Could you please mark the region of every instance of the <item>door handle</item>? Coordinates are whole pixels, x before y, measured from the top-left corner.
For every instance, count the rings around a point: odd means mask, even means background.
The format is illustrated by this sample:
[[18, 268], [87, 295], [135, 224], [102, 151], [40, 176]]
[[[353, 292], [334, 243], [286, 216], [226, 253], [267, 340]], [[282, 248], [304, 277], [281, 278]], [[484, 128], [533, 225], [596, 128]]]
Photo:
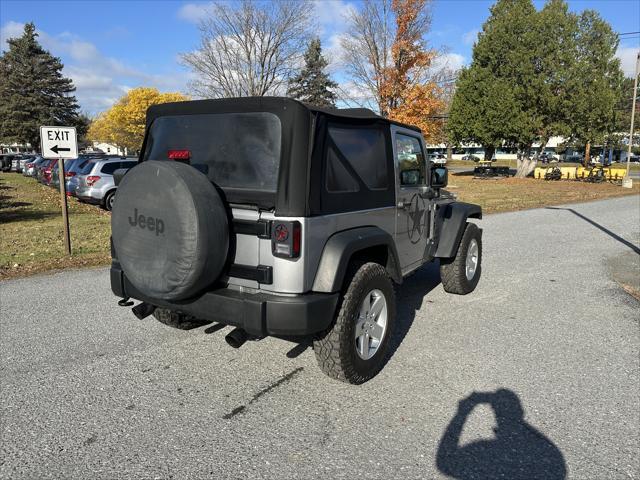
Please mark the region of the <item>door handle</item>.
[[398, 208], [408, 209], [411, 205], [411, 202], [403, 201], [399, 201], [397, 205]]

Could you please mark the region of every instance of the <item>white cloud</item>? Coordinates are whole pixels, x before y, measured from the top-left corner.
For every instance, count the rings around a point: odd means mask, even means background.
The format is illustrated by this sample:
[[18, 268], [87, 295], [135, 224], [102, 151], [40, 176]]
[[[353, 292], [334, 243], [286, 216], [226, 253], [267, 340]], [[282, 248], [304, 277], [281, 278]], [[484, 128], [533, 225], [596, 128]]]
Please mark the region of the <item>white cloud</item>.
[[435, 72], [441, 71], [443, 69], [456, 71], [466, 64], [466, 58], [462, 55], [455, 53], [445, 53], [435, 58], [431, 66], [431, 70]]
[[480, 31], [479, 29], [473, 29], [463, 34], [462, 39], [463, 43], [470, 46], [474, 44]]
[[[65, 67], [62, 73], [72, 79], [76, 88], [75, 95], [80, 105], [82, 110], [94, 113], [107, 109], [112, 105], [134, 85], [154, 86], [162, 91], [186, 91], [187, 75], [168, 75], [150, 74], [127, 65], [115, 58], [106, 56], [92, 43], [85, 41], [72, 33], [66, 32], [56, 35], [52, 35], [38, 29], [39, 40], [43, 47], [54, 55], [64, 58]], [[24, 24], [13, 22], [7, 22], [0, 30], [0, 46], [6, 50], [6, 39], [22, 35]]]
[[624, 73], [627, 77], [633, 77], [636, 69], [636, 61], [638, 53], [640, 49], [639, 47], [633, 47], [619, 46], [616, 55], [620, 60], [622, 69]]
[[10, 21], [3, 25], [0, 29], [0, 50], [5, 50], [9, 47], [6, 43], [8, 39], [17, 37], [21, 36], [24, 28], [24, 24], [12, 21]]
[[323, 34], [325, 31], [334, 32], [341, 32], [345, 31], [348, 25], [347, 19], [356, 8], [353, 3], [342, 0], [314, 0], [314, 10], [313, 17], [319, 25]]
[[192, 23], [198, 23], [207, 16], [210, 11], [211, 3], [188, 3], [183, 5], [178, 11], [178, 16], [179, 18]]

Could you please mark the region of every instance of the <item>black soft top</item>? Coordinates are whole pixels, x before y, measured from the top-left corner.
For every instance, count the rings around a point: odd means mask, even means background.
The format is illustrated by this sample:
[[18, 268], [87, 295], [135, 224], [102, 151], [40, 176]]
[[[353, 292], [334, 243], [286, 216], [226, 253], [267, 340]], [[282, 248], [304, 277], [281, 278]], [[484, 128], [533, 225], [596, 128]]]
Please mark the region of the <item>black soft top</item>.
[[149, 107], [147, 114], [147, 126], [156, 118], [160, 116], [212, 113], [219, 113], [232, 112], [236, 113], [265, 111], [273, 113], [278, 113], [274, 110], [284, 111], [289, 110], [299, 114], [315, 114], [320, 113], [347, 120], [351, 119], [357, 122], [363, 120], [378, 120], [420, 132], [420, 128], [410, 125], [401, 123], [381, 116], [366, 108], [347, 108], [343, 109], [323, 107], [319, 107], [287, 97], [242, 97], [238, 98], [231, 98], [200, 100], [166, 103]]
[[[281, 152], [277, 190], [275, 194], [258, 196], [246, 191], [226, 191], [228, 200], [233, 203], [250, 203], [266, 209], [274, 209], [277, 216], [307, 216], [318, 210], [311, 203], [313, 185], [318, 183], [318, 170], [312, 167], [319, 157], [323, 143], [324, 129], [328, 120], [355, 126], [377, 124], [388, 125], [393, 124], [419, 132], [419, 128], [399, 123], [380, 116], [369, 109], [361, 108], [338, 109], [316, 107], [290, 98], [278, 97], [244, 97], [238, 98], [199, 100], [161, 104], [148, 107], [146, 123], [147, 133], [142, 148], [141, 161], [144, 155], [149, 128], [156, 118], [167, 116], [236, 113], [268, 112], [274, 114], [280, 119], [282, 135]], [[388, 144], [388, 155], [392, 151]]]

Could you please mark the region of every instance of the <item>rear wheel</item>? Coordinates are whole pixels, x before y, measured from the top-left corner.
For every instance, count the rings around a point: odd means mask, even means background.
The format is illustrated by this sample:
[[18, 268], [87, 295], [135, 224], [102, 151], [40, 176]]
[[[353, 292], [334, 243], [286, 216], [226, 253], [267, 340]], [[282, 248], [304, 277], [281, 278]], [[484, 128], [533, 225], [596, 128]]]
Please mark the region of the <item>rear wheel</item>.
[[374, 377], [382, 368], [386, 362], [390, 338], [394, 329], [396, 316], [395, 295], [392, 282], [383, 266], [375, 263], [366, 263], [352, 268], [350, 282], [344, 286], [337, 316], [332, 328], [314, 340], [314, 349], [319, 366], [330, 377], [353, 384], [363, 383]]
[[465, 230], [457, 250], [455, 257], [448, 259], [441, 259], [440, 264], [440, 270], [442, 283], [445, 291], [449, 293], [459, 294], [463, 295], [472, 292], [477, 286], [481, 273], [482, 248], [481, 231], [474, 223], [467, 223]]
[[115, 190], [107, 193], [104, 200], [104, 206], [106, 210], [110, 211], [112, 210], [115, 197]]

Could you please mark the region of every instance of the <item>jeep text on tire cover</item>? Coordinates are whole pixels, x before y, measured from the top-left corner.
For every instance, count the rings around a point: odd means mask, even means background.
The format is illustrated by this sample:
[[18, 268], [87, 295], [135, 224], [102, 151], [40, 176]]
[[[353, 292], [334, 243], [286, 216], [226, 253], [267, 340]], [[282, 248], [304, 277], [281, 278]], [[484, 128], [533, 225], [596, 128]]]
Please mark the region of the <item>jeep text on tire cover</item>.
[[467, 294], [474, 290], [481, 276], [482, 230], [468, 219], [481, 219], [481, 207], [456, 201], [443, 189], [447, 183], [447, 167], [429, 162], [420, 130], [379, 116], [367, 109], [328, 109], [315, 107], [287, 98], [263, 97], [182, 102], [152, 106], [148, 110], [145, 137], [138, 164], [120, 179], [113, 207], [111, 286], [117, 296], [141, 301], [133, 310], [140, 319], [152, 314], [164, 323], [177, 326], [214, 321], [234, 327], [225, 339], [237, 349], [251, 336], [312, 337], [319, 366], [332, 378], [359, 384], [375, 376], [386, 362], [396, 317], [394, 285], [429, 261], [440, 259], [443, 287], [450, 293]]

